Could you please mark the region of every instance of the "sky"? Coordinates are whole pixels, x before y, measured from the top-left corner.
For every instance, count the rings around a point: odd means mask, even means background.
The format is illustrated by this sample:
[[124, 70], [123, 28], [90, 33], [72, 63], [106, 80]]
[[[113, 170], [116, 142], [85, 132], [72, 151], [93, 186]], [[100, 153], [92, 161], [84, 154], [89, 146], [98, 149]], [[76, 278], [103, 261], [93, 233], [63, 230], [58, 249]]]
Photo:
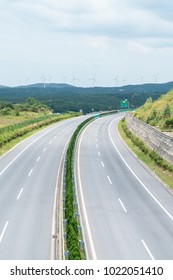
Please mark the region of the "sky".
[[68, 83], [77, 86], [87, 87], [92, 86], [119, 86], [128, 84], [157, 83], [167, 82], [173, 80], [173, 18], [172, 14], [173, 8], [173, 0], [138, 0], [0, 0], [0, 85], [16, 86], [16, 85], [37, 83], [44, 82]]

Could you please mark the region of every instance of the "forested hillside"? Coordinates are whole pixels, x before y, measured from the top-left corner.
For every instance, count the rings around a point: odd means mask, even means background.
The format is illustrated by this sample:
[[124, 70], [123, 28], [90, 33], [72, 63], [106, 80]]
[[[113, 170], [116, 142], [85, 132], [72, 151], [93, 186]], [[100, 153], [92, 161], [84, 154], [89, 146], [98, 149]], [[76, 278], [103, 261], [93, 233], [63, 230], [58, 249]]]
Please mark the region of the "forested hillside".
[[172, 90], [167, 93], [168, 94], [162, 95], [157, 101], [153, 102], [152, 98], [147, 99], [147, 100], [144, 105], [136, 110], [134, 115], [138, 118], [148, 123], [153, 126], [155, 126], [163, 130], [172, 130], [173, 128], [173, 90]]
[[89, 112], [93, 109], [97, 111], [101, 110], [116, 109], [120, 108], [120, 100], [129, 99], [130, 108], [135, 108], [140, 106], [144, 104], [147, 98], [152, 97], [152, 100], [156, 100], [160, 95], [165, 93], [173, 88], [173, 82], [162, 84], [154, 84], [134, 85], [130, 85], [119, 87], [92, 87], [88, 88], [76, 87], [70, 85], [62, 84], [38, 84], [26, 86], [16, 87], [0, 87], [0, 100], [13, 102], [14, 103], [21, 103], [29, 97], [35, 98], [49, 107], [56, 112], [77, 111], [81, 109], [85, 112], [83, 113]]

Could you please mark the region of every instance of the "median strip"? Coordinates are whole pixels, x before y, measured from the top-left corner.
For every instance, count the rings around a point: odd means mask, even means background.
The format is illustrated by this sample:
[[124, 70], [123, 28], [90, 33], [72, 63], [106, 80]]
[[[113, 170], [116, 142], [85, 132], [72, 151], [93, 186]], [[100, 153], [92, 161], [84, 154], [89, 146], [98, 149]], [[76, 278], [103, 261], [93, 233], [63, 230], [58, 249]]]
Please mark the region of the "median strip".
[[63, 194], [64, 196], [63, 200], [64, 204], [63, 206], [64, 210], [63, 217], [64, 242], [65, 259], [76, 260], [85, 259], [85, 245], [83, 241], [81, 228], [78, 207], [77, 196], [75, 187], [74, 176], [74, 153], [76, 141], [78, 135], [83, 127], [88, 123], [94, 119], [94, 117], [91, 117], [80, 124], [75, 131], [72, 136], [67, 150], [65, 167], [64, 178], [64, 183]]
[[76, 144], [78, 136], [83, 128], [92, 121], [97, 118], [108, 114], [99, 114], [89, 118], [80, 124], [75, 131], [72, 136], [67, 150], [66, 156], [66, 160], [64, 170], [63, 198], [63, 244], [64, 259], [77, 260], [86, 259], [86, 250], [85, 244], [83, 240], [83, 232], [81, 224], [81, 219], [78, 206], [78, 197], [75, 185], [74, 159]]

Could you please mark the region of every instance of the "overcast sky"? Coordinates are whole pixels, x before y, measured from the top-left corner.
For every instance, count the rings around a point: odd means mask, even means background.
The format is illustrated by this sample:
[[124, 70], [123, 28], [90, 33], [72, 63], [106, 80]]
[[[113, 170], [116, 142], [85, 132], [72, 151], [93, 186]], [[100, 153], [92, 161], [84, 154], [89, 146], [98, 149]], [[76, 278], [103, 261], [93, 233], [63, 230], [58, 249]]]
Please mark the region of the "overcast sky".
[[0, 0], [0, 85], [15, 85], [42, 82], [45, 78], [47, 82], [65, 82], [73, 84], [77, 86], [108, 86], [143, 83], [148, 82], [165, 82], [173, 80], [173, 0], [138, 0]]

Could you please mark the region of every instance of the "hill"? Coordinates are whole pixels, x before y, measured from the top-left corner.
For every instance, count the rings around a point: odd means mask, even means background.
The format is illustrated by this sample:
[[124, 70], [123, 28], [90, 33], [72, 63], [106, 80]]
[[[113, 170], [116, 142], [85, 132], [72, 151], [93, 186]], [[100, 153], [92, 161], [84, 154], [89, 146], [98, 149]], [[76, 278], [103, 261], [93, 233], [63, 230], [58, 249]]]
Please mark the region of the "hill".
[[49, 116], [52, 115], [52, 111], [45, 105], [32, 98], [28, 98], [24, 103], [20, 104], [14, 104], [10, 102], [4, 101], [0, 101], [0, 128], [7, 126], [12, 125], [26, 121], [38, 118], [45, 116]]
[[77, 87], [66, 84], [43, 83], [17, 87], [8, 87], [0, 88], [0, 100], [7, 101], [15, 103], [21, 103], [29, 97], [36, 99], [49, 107], [56, 112], [77, 111], [83, 109], [84, 113], [91, 112], [93, 108], [95, 111], [113, 109], [120, 109], [120, 101], [125, 99], [129, 99], [130, 108], [135, 108], [140, 106], [144, 104], [147, 98], [152, 97], [152, 100], [156, 100], [161, 94], [164, 94], [173, 88], [173, 82], [168, 82], [170, 83], [156, 84], [129, 85], [118, 87], [87, 87], [89, 88]]
[[147, 100], [143, 106], [139, 108], [135, 111], [134, 116], [144, 121], [153, 126], [157, 127], [162, 130], [172, 130], [173, 128], [173, 89], [166, 94], [159, 97], [154, 103], [152, 99], [152, 98], [147, 99]]

